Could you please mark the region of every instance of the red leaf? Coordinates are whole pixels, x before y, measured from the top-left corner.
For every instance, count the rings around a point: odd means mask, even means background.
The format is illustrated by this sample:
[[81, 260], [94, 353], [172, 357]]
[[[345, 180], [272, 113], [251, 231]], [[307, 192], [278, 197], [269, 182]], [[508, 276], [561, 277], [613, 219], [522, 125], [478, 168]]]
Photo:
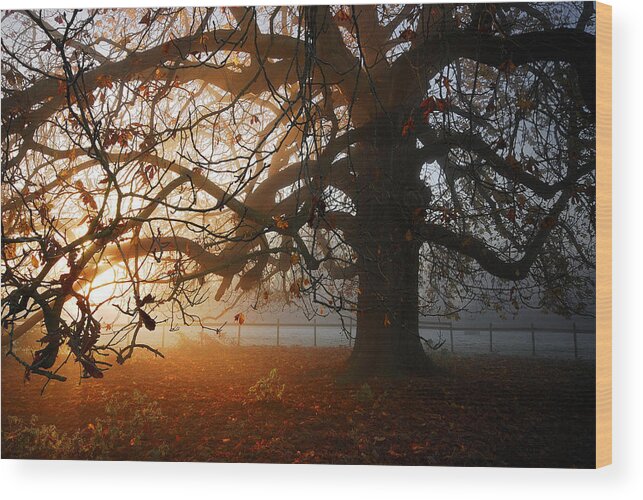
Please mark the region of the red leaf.
[[411, 116], [403, 126], [402, 129], [402, 136], [405, 137], [409, 135], [410, 133], [414, 131], [414, 127], [415, 127], [413, 118]]
[[443, 113], [447, 111], [449, 104], [447, 100], [443, 99], [435, 99], [435, 103], [438, 111], [442, 112]]

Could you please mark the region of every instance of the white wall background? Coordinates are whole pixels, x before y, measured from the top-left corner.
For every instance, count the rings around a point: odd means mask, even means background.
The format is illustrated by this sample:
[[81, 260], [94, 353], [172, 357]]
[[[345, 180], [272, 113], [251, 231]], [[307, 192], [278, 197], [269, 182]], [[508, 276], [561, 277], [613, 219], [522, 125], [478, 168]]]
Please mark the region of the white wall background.
[[[348, 466], [116, 463], [17, 461], [0, 461], [0, 491], [6, 499], [36, 497], [92, 500], [142, 498], [164, 499], [221, 498], [265, 498], [332, 499], [336, 498], [439, 499], [556, 499], [639, 498], [643, 487], [642, 431], [643, 423], [642, 381], [643, 333], [639, 315], [642, 283], [641, 260], [643, 247], [640, 195], [643, 191], [642, 128], [643, 73], [641, 69], [643, 42], [643, 3], [636, 0], [613, 0], [614, 91], [614, 220], [613, 330], [614, 334], [614, 465], [598, 471], [382, 467]], [[108, 7], [154, 6], [183, 3], [196, 5], [235, 4], [235, 0], [107, 0], [100, 3]], [[96, 0], [13, 1], [0, 0], [1, 8], [88, 7], [97, 5]], [[251, 0], [253, 4], [300, 3], [275, 0], [270, 2]]]

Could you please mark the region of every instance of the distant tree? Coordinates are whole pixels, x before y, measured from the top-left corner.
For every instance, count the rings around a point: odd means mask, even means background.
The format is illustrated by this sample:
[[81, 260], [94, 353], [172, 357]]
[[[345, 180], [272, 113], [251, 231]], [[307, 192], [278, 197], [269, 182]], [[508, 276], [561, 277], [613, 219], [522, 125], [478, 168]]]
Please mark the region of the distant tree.
[[[28, 372], [55, 378], [60, 346], [67, 345], [87, 376], [101, 377], [107, 352], [123, 363], [137, 347], [152, 349], [136, 340], [141, 329], [154, 330], [160, 320], [175, 325], [199, 322], [195, 307], [212, 298], [239, 319], [245, 308], [294, 301], [309, 314], [357, 314], [357, 334], [349, 368], [357, 375], [425, 370], [427, 364], [418, 327], [419, 315], [456, 316], [461, 310], [541, 308], [561, 313], [591, 313], [595, 263], [595, 46], [593, 2], [556, 4], [469, 4], [330, 7], [187, 8], [4, 12], [2, 27], [2, 243], [3, 343]], [[21, 359], [11, 346], [24, 333], [42, 322], [46, 333], [33, 359]], [[101, 321], [105, 310], [117, 307], [128, 325], [117, 329]]]

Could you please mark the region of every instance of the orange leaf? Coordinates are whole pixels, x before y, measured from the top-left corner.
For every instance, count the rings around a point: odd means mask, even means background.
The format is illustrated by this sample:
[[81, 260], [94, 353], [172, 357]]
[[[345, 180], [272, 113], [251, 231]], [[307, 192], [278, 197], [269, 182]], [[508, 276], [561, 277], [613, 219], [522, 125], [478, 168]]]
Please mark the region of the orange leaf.
[[286, 230], [289, 226], [288, 221], [285, 220], [285, 215], [281, 215], [279, 216], [273, 216], [272, 218], [275, 223], [276, 227], [281, 230]]
[[239, 313], [235, 315], [234, 320], [236, 322], [240, 325], [243, 325], [245, 321], [245, 317], [244, 313]]
[[391, 322], [389, 318], [388, 313], [385, 313], [384, 318], [384, 319], [383, 323], [385, 327], [389, 327], [391, 324]]
[[350, 16], [344, 9], [340, 9], [335, 15], [334, 18], [336, 21], [343, 22], [350, 21], [351, 17]]
[[113, 83], [112, 76], [110, 75], [99, 75], [96, 79], [96, 83], [99, 88], [107, 88], [112, 89], [113, 87]]

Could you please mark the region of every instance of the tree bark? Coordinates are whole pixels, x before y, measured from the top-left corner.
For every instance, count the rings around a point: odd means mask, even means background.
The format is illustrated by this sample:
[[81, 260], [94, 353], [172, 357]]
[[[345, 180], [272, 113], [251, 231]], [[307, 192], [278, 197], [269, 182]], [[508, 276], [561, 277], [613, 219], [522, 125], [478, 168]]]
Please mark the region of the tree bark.
[[377, 130], [372, 142], [360, 156], [366, 160], [357, 165], [356, 232], [352, 239], [358, 255], [359, 285], [357, 304], [357, 332], [354, 348], [348, 364], [348, 375], [359, 378], [366, 376], [395, 376], [400, 374], [425, 372], [431, 367], [422, 345], [418, 327], [418, 293], [420, 240], [414, 237], [414, 228], [418, 220], [418, 208], [424, 204], [418, 168], [405, 160], [405, 142], [396, 142], [394, 132], [390, 127]]
[[391, 245], [388, 262], [383, 263], [377, 268], [364, 269], [359, 275], [359, 289], [357, 319], [357, 332], [354, 348], [349, 361], [348, 372], [356, 377], [375, 376], [389, 377], [405, 374], [418, 374], [428, 372], [430, 365], [419, 336], [418, 313], [418, 282], [419, 246], [411, 244]]

